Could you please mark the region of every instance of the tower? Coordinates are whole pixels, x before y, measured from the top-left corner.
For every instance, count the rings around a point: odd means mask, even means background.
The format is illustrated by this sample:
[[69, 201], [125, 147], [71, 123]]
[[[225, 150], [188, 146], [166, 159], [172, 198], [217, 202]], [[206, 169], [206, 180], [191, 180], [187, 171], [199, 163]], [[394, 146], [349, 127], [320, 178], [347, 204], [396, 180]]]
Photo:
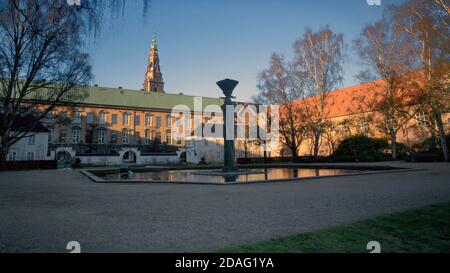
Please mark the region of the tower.
[[164, 84], [162, 74], [160, 68], [158, 50], [157, 46], [156, 37], [154, 36], [151, 46], [149, 60], [145, 76], [144, 85], [144, 92], [159, 92], [164, 93]]

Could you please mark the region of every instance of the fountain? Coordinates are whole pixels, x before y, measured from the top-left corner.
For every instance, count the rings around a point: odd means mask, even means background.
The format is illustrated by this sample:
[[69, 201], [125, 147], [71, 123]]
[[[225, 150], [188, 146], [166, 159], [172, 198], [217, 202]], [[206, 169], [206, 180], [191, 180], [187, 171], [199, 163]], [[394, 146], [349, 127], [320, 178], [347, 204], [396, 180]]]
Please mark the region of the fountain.
[[234, 130], [235, 122], [234, 111], [233, 92], [239, 82], [231, 79], [226, 79], [216, 83], [224, 93], [223, 115], [224, 125], [223, 129], [224, 147], [224, 168], [201, 169], [179, 168], [180, 167], [155, 169], [150, 170], [142, 169], [137, 169], [131, 173], [128, 165], [122, 165], [119, 172], [108, 170], [96, 170], [84, 171], [82, 172], [95, 182], [104, 183], [121, 183], [125, 181], [129, 183], [140, 182], [154, 182], [208, 184], [219, 184], [252, 183], [272, 181], [294, 181], [304, 178], [310, 178], [324, 176], [333, 176], [362, 174], [386, 171], [401, 171], [399, 170], [394, 170], [390, 167], [378, 166], [377, 169], [373, 167], [358, 166], [312, 165], [302, 165], [282, 164], [271, 166], [264, 165], [256, 166], [245, 166], [240, 169], [236, 166], [235, 153], [235, 139]]
[[224, 100], [223, 111], [224, 123], [223, 127], [224, 149], [224, 163], [223, 172], [230, 173], [238, 171], [235, 160], [235, 152], [234, 129], [233, 131], [233, 135], [231, 139], [227, 135], [227, 123], [231, 122], [234, 128], [234, 110], [233, 112], [233, 120], [228, 120], [229, 116], [227, 111], [229, 110], [227, 106], [233, 106], [233, 110], [234, 109], [234, 105], [232, 93], [239, 82], [234, 80], [227, 79], [217, 82], [217, 84], [220, 88], [225, 96]]
[[236, 182], [240, 175], [246, 175], [267, 174], [267, 170], [262, 171], [260, 170], [241, 170], [236, 166], [235, 151], [235, 139], [234, 128], [235, 124], [234, 115], [234, 108], [235, 104], [232, 99], [235, 99], [233, 92], [236, 87], [239, 83], [238, 81], [230, 79], [225, 79], [216, 83], [220, 88], [225, 96], [224, 98], [224, 104], [222, 105], [223, 115], [223, 128], [224, 150], [224, 167], [220, 170], [204, 170], [192, 172], [196, 175], [215, 177], [215, 176], [223, 178], [225, 182]]

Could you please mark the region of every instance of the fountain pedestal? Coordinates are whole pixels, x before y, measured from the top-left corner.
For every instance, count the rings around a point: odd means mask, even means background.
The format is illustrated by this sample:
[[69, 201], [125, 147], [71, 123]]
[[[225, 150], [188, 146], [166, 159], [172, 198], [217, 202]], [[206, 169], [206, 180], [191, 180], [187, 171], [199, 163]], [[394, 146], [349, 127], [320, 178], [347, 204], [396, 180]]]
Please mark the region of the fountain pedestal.
[[233, 106], [233, 114], [234, 112], [234, 103], [232, 100], [233, 97], [232, 94], [235, 88], [239, 82], [234, 80], [228, 79], [217, 82], [217, 84], [221, 89], [224, 93], [225, 97], [223, 108], [224, 123], [223, 126], [224, 148], [224, 163], [223, 172], [237, 172], [238, 168], [236, 167], [235, 154], [235, 142], [234, 131], [232, 137], [231, 136], [227, 138], [227, 125], [230, 121], [234, 129], [234, 114], [232, 115], [233, 119], [229, 121], [228, 113], [227, 111], [229, 110], [227, 106]]

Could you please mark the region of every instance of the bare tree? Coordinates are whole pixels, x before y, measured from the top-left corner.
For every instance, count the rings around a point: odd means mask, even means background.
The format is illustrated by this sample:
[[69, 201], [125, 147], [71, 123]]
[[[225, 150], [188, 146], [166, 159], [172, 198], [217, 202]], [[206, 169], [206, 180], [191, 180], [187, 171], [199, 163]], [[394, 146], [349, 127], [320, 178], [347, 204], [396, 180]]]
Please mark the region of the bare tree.
[[301, 145], [306, 138], [307, 134], [307, 126], [305, 112], [303, 111], [303, 107], [294, 101], [290, 101], [285, 103], [281, 106], [280, 111], [281, 111], [279, 124], [280, 142], [287, 146], [291, 151], [293, 162], [296, 162], [298, 158]]
[[[109, 11], [124, 9], [125, 0], [103, 0], [81, 1], [81, 6], [71, 5], [65, 0], [0, 0], [0, 141], [0, 170], [6, 170], [6, 157], [10, 147], [24, 137], [29, 135], [42, 119], [62, 101], [78, 102], [87, 96], [86, 87], [92, 76], [87, 54], [83, 50], [84, 43], [89, 33], [97, 33], [101, 26], [101, 18]], [[26, 130], [12, 131], [13, 125], [19, 116], [33, 115], [36, 122], [28, 126]], [[148, 5], [149, 0], [144, 0], [144, 6]]]
[[328, 144], [330, 157], [335, 151], [338, 145], [346, 138], [351, 135], [350, 127], [354, 124], [351, 119], [347, 119], [340, 121], [334, 121], [329, 119], [324, 122], [324, 130], [323, 137], [324, 141]]
[[[434, 0], [434, 3], [438, 5], [447, 15], [448, 17], [450, 14], [450, 4], [448, 0]], [[447, 19], [445, 24], [448, 25], [448, 19]]]
[[[367, 70], [361, 72], [359, 78], [363, 81], [371, 82], [366, 85], [369, 93], [361, 98], [361, 105], [365, 104], [372, 112], [372, 118], [376, 123], [377, 127], [389, 137], [391, 142], [392, 157], [393, 161], [397, 159], [397, 132], [413, 117], [410, 106], [414, 103], [414, 86], [410, 84], [411, 72], [414, 66], [414, 57], [415, 49], [411, 44], [411, 40], [405, 35], [394, 27], [391, 19], [385, 16], [382, 20], [371, 25], [366, 26], [358, 39], [354, 41], [355, 48], [364, 64], [366, 65]], [[377, 81], [374, 79], [382, 79]]]
[[[394, 19], [396, 26], [413, 38], [412, 44], [418, 48], [416, 56], [420, 61], [420, 75], [417, 79], [417, 85], [420, 90], [420, 98], [425, 112], [429, 113], [433, 116], [432, 120], [436, 123], [440, 141], [440, 145], [446, 161], [449, 161], [448, 148], [446, 142], [446, 134], [442, 119], [442, 112], [448, 110], [450, 107], [449, 101], [450, 97], [448, 76], [449, 78], [449, 54], [450, 50], [449, 31], [448, 24], [450, 19], [449, 14], [449, 5], [448, 1], [438, 0], [433, 1], [419, 0], [410, 0], [399, 6], [391, 6], [390, 11], [391, 15]], [[431, 126], [431, 130], [436, 130], [436, 126]]]
[[[89, 0], [85, 1], [81, 0], [79, 6], [76, 6], [77, 10], [81, 11], [80, 14], [80, 19], [84, 20], [85, 26], [84, 24], [86, 33], [91, 34], [97, 36], [102, 28], [106, 22], [110, 21], [108, 17], [116, 17], [123, 16], [125, 12], [128, 3], [133, 1], [127, 0]], [[142, 6], [143, 18], [145, 19], [151, 5], [151, 0], [142, 0]], [[139, 0], [134, 0], [135, 2]]]
[[[300, 71], [302, 79], [305, 83], [306, 92], [304, 94], [304, 108], [308, 117], [308, 127], [312, 136], [314, 151], [314, 157], [317, 161], [321, 139], [324, 131], [325, 121], [327, 117], [326, 108], [329, 101], [328, 99], [330, 92], [338, 88], [342, 81], [342, 76], [343, 72], [342, 65], [345, 59], [344, 52], [344, 47], [343, 34], [337, 34], [332, 31], [329, 26], [325, 26], [317, 32], [313, 32], [312, 30], [307, 28], [303, 37], [294, 43], [296, 71]], [[306, 99], [307, 95], [310, 98]]]
[[22, 138], [28, 135], [38, 123], [29, 125], [28, 130], [13, 133], [12, 128], [18, 115], [35, 115], [37, 121], [43, 119], [55, 106], [60, 100], [68, 100], [77, 101], [85, 96], [85, 92], [80, 92], [87, 83], [91, 77], [90, 67], [88, 63], [88, 56], [81, 51], [82, 40], [80, 36], [82, 27], [78, 12], [64, 1], [37, 0], [31, 1], [14, 0], [2, 2], [0, 13], [0, 86], [2, 118], [0, 122], [0, 132], [1, 142], [0, 161], [2, 170], [6, 169], [6, 156], [10, 147]]
[[297, 159], [300, 146], [303, 141], [305, 134], [305, 125], [302, 113], [302, 107], [294, 101], [303, 97], [303, 88], [301, 81], [297, 81], [292, 70], [293, 66], [286, 64], [283, 56], [274, 53], [271, 58], [270, 67], [259, 74], [258, 79], [258, 87], [260, 94], [254, 98], [255, 102], [262, 104], [276, 104], [280, 105], [280, 118], [279, 125], [280, 141], [290, 149], [294, 161]]

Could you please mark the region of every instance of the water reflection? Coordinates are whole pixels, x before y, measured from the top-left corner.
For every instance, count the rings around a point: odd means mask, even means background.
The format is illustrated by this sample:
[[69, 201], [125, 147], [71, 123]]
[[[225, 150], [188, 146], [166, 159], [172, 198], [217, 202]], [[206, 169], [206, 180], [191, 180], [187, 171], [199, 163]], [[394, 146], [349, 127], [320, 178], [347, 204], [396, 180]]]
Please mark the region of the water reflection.
[[[258, 173], [243, 174], [239, 175], [237, 174], [222, 176], [215, 175], [199, 174], [199, 170], [179, 170], [157, 171], [141, 172], [131, 173], [127, 175], [119, 174], [112, 174], [101, 177], [106, 180], [122, 180], [145, 181], [161, 181], [184, 182], [205, 182], [220, 183], [257, 181], [274, 180], [321, 176], [338, 175], [357, 173], [365, 172], [365, 170], [337, 169], [300, 168], [270, 168], [268, 169], [258, 169], [246, 170], [249, 171], [254, 171]], [[216, 172], [221, 170], [212, 170]]]

